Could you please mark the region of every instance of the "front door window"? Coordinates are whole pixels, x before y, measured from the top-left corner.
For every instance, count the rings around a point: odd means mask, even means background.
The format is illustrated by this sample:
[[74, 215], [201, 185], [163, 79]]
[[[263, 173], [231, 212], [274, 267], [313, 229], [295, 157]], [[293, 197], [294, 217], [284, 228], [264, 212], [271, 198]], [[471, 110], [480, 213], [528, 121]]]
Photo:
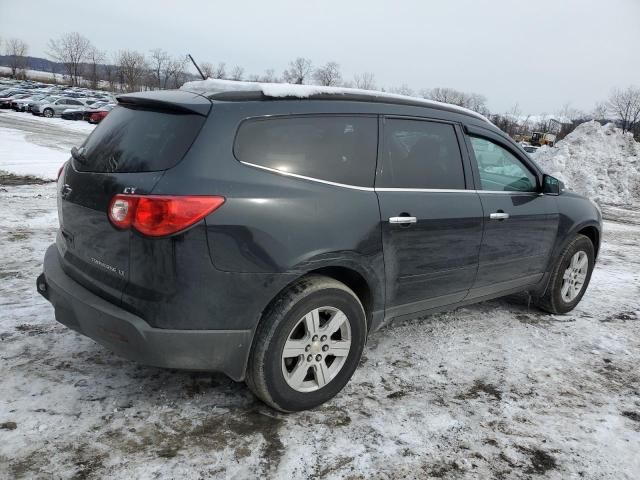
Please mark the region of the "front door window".
[[480, 178], [481, 189], [491, 191], [536, 192], [536, 177], [525, 166], [522, 162], [506, 149], [487, 139], [476, 137], [470, 137], [471, 143], [478, 166]]

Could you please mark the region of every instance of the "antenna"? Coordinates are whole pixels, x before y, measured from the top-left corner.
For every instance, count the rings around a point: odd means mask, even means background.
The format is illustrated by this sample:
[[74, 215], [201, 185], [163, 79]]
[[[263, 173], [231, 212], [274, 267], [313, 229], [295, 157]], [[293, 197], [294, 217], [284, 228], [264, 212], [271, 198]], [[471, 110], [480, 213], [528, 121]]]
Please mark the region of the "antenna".
[[190, 54], [187, 55], [199, 73], [203, 80], [206, 80], [206, 78], [200, 69], [196, 62]]

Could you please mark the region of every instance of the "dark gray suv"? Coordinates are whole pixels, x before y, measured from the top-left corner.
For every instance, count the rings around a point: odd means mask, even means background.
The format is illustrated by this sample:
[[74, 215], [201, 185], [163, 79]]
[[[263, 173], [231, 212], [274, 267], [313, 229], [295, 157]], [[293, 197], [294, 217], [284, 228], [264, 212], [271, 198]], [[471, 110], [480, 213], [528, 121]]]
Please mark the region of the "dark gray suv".
[[344, 387], [358, 365], [368, 334], [390, 319], [446, 309], [525, 291], [547, 312], [564, 313], [574, 308], [587, 288], [601, 241], [601, 216], [597, 207], [585, 198], [565, 190], [558, 180], [543, 173], [517, 144], [478, 113], [419, 99], [359, 91], [297, 88], [273, 91], [260, 84], [202, 82], [187, 85], [186, 90], [121, 95], [117, 106], [65, 163], [58, 180], [59, 229], [56, 243], [47, 250], [37, 288], [54, 306], [57, 320], [126, 357], [154, 366], [221, 372], [248, 385], [266, 403], [285, 412], [312, 408], [330, 399]]

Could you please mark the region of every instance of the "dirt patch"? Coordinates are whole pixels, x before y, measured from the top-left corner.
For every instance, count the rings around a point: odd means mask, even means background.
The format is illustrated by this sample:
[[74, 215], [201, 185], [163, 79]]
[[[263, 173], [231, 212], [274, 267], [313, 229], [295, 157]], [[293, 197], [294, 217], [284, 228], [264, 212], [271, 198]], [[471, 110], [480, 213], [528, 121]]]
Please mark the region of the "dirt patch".
[[601, 320], [601, 322], [605, 323], [617, 321], [624, 321], [622, 322], [629, 321], [638, 320], [638, 317], [636, 313], [632, 311], [626, 311], [624, 312], [619, 312], [615, 314], [608, 316]]
[[407, 395], [408, 394], [404, 391], [400, 390], [391, 393], [387, 395], [387, 398], [392, 399], [398, 399], [403, 397]]
[[8, 240], [11, 242], [18, 242], [23, 241], [28, 239], [31, 235], [29, 232], [19, 231], [9, 231], [8, 234]]
[[557, 463], [554, 457], [549, 453], [537, 448], [530, 448], [516, 445], [517, 449], [528, 456], [530, 461], [529, 468], [525, 469], [525, 473], [538, 474], [543, 474], [550, 470], [557, 469]]
[[4, 171], [0, 171], [0, 185], [5, 186], [33, 185], [40, 185], [54, 182], [54, 180], [45, 179], [30, 175], [18, 175], [10, 173]]
[[538, 449], [533, 449], [528, 451], [528, 453], [530, 456], [531, 468], [527, 470], [527, 473], [535, 473], [542, 474], [557, 467], [556, 459], [546, 452]]
[[479, 398], [482, 393], [488, 396], [492, 397], [496, 400], [501, 400], [502, 396], [502, 392], [494, 385], [484, 382], [480, 380], [476, 380], [471, 388], [466, 392], [455, 397], [458, 399], [463, 399], [463, 400]]
[[103, 465], [106, 455], [102, 453], [98, 454], [93, 454], [80, 447], [73, 452], [73, 459], [76, 470], [74, 477], [73, 475], [74, 480], [82, 480], [92, 478], [94, 474], [103, 469]]
[[7, 422], [0, 423], [0, 430], [14, 430], [17, 428], [17, 424], [15, 422], [9, 421]]
[[640, 422], [640, 412], [632, 411], [623, 411], [622, 414], [623, 416], [628, 418], [634, 421], [639, 422]]
[[443, 478], [454, 472], [459, 472], [460, 468], [456, 462], [452, 462], [450, 463], [442, 463], [438, 465], [434, 466], [430, 466], [423, 468], [429, 476], [435, 478]]
[[326, 476], [333, 473], [337, 473], [340, 469], [344, 467], [353, 461], [353, 457], [341, 456], [336, 458], [334, 462], [318, 471], [312, 478], [326, 478]]
[[30, 336], [41, 335], [49, 332], [51, 328], [46, 326], [41, 325], [27, 324], [22, 324], [15, 327], [17, 331], [24, 333]]

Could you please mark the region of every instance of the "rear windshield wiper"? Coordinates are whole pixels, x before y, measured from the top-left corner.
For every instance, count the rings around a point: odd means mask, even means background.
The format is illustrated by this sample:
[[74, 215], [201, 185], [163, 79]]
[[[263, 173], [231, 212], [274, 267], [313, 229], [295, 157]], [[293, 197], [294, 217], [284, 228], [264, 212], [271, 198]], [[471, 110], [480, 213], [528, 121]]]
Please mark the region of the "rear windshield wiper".
[[83, 147], [78, 148], [76, 147], [72, 147], [71, 152], [72, 158], [82, 164], [86, 164], [87, 163], [87, 159], [85, 155], [85, 148]]

